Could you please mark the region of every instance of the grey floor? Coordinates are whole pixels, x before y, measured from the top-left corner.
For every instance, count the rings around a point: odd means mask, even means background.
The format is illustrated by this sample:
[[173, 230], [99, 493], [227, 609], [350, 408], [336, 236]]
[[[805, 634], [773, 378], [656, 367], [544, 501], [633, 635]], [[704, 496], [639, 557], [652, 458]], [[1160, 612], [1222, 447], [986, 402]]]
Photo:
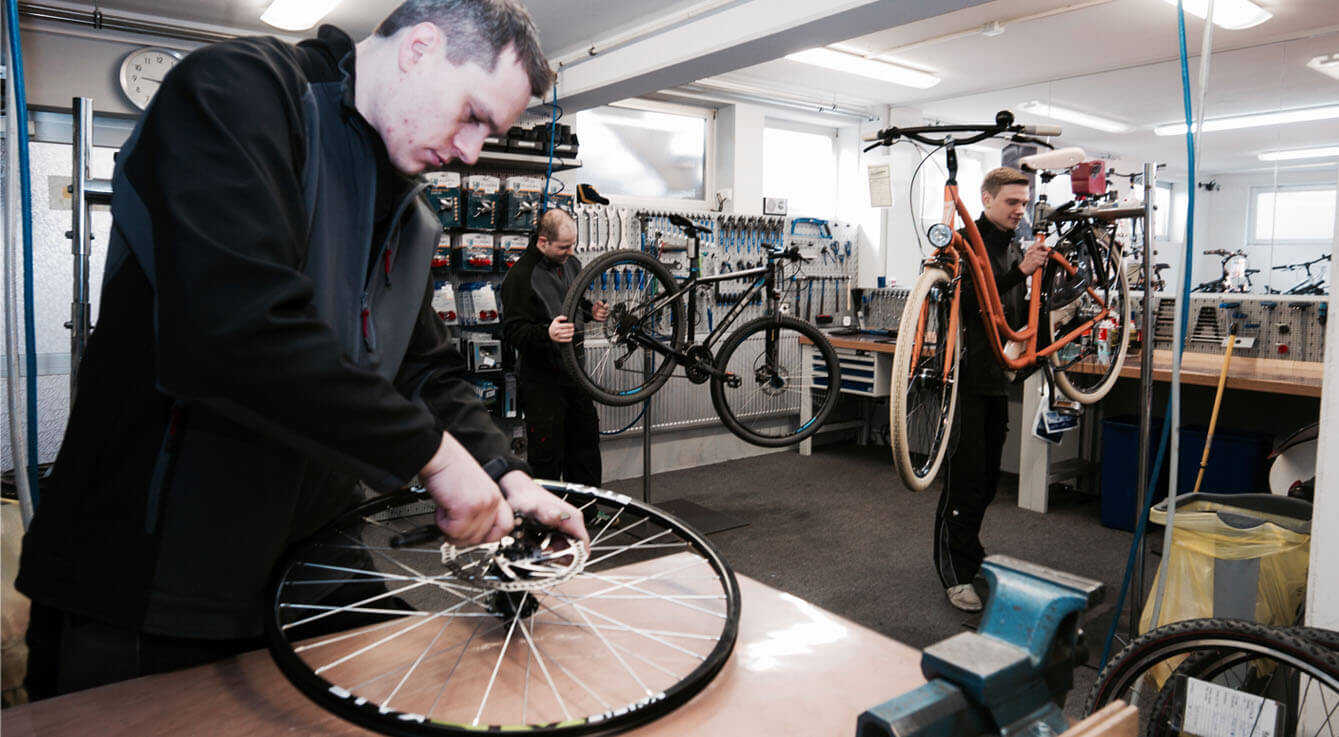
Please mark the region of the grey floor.
[[[920, 494], [907, 491], [899, 481], [887, 447], [832, 446], [805, 458], [791, 451], [652, 476], [651, 503], [682, 498], [747, 522], [748, 526], [714, 534], [710, 537], [735, 570], [919, 649], [975, 625], [977, 618], [952, 609], [934, 572], [931, 557], [937, 488]], [[1044, 515], [1017, 508], [1016, 481], [1007, 477], [986, 516], [982, 539], [988, 553], [1000, 553], [1107, 582], [1107, 612], [1089, 623], [1096, 663], [1125, 564], [1131, 534], [1100, 526], [1096, 499], [1075, 493], [1052, 499], [1052, 510]], [[1065, 710], [1077, 716], [1096, 671], [1087, 667], [1076, 670], [1076, 685]], [[643, 489], [640, 479], [609, 483], [610, 488], [640, 498]]]

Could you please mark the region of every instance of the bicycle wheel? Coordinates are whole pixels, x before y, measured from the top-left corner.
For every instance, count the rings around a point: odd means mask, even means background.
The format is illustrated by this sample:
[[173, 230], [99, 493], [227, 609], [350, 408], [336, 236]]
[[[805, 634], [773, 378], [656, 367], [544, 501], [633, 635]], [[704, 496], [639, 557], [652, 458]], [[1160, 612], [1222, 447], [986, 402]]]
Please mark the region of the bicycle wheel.
[[608, 734], [649, 721], [681, 705], [708, 684], [727, 660], [737, 635], [741, 599], [734, 573], [704, 537], [675, 518], [620, 494], [578, 485], [540, 482], [582, 510], [588, 521], [592, 547], [569, 546], [570, 538], [527, 524], [501, 543], [462, 549], [424, 541], [432, 530], [434, 505], [420, 489], [367, 502], [292, 549], [275, 577], [266, 627], [272, 655], [288, 680], [320, 706], [352, 722], [386, 734], [418, 737], [517, 731], [548, 735]]
[[895, 350], [891, 380], [890, 421], [894, 462], [905, 484], [911, 491], [923, 491], [934, 481], [946, 455], [953, 424], [958, 388], [957, 380], [962, 339], [961, 322], [950, 327], [950, 313], [957, 286], [949, 286], [949, 275], [941, 269], [931, 268], [923, 272], [915, 284], [902, 313]]
[[[1272, 703], [1286, 734], [1334, 735], [1333, 711], [1339, 707], [1339, 659], [1335, 652], [1288, 628], [1270, 627], [1249, 621], [1225, 619], [1200, 619], [1168, 624], [1137, 637], [1101, 671], [1088, 696], [1084, 711], [1091, 714], [1117, 698], [1138, 707], [1142, 732], [1147, 735], [1167, 735], [1185, 731], [1187, 685], [1191, 677], [1250, 697], [1264, 697], [1267, 701], [1256, 700], [1261, 716]], [[1267, 721], [1267, 734], [1277, 734], [1274, 720]], [[1249, 723], [1247, 734], [1266, 732]]]
[[[717, 367], [728, 374], [728, 378], [713, 376], [711, 380], [711, 396], [714, 407], [728, 429], [747, 442], [764, 447], [780, 447], [800, 442], [818, 431], [835, 406], [840, 390], [840, 368], [835, 351], [826, 337], [809, 323], [785, 316], [764, 317], [750, 321], [728, 336], [716, 358]], [[813, 344], [814, 351], [809, 378], [805, 379], [801, 336]], [[805, 410], [803, 401], [808, 394], [811, 409]]]
[[[1056, 384], [1065, 395], [1082, 404], [1093, 404], [1106, 395], [1119, 377], [1128, 351], [1131, 328], [1127, 275], [1119, 251], [1107, 241], [1099, 241], [1100, 245], [1095, 250], [1110, 263], [1103, 271], [1108, 277], [1103, 284], [1095, 275], [1090, 285], [1111, 310], [1108, 316], [1051, 356]], [[1086, 291], [1067, 304], [1051, 311], [1047, 323], [1050, 343], [1066, 335], [1102, 312], [1102, 306]], [[1046, 272], [1049, 299], [1063, 289], [1063, 283], [1069, 276], [1053, 262], [1049, 262]], [[1091, 264], [1091, 255], [1081, 252], [1084, 246], [1071, 246], [1066, 256], [1073, 262], [1083, 259]], [[1090, 229], [1094, 236], [1105, 235], [1104, 231]]]
[[[677, 363], [647, 346], [656, 344], [681, 351], [684, 331], [683, 306], [680, 300], [656, 299], [674, 292], [677, 284], [668, 269], [649, 254], [633, 250], [618, 250], [601, 255], [581, 270], [566, 295], [561, 313], [577, 328], [574, 341], [558, 345], [564, 367], [581, 389], [596, 401], [613, 406], [631, 405], [649, 398], [668, 380]], [[587, 319], [582, 302], [606, 301], [610, 307], [609, 317], [602, 323]]]
[[[1213, 683], [1226, 683], [1237, 691], [1252, 685], [1256, 691], [1268, 691], [1262, 678], [1277, 676], [1276, 664], [1254, 652], [1230, 648], [1217, 648], [1188, 654], [1158, 691], [1152, 707], [1145, 716], [1141, 733], [1147, 737], [1175, 737], [1185, 716], [1186, 690], [1186, 679], [1193, 678]], [[1289, 627], [1286, 632], [1334, 653], [1339, 647], [1339, 633], [1329, 630], [1307, 627]], [[1299, 702], [1306, 698], [1325, 695], [1319, 684], [1308, 684], [1315, 692], [1302, 694], [1303, 699], [1292, 699]], [[1284, 686], [1291, 689], [1294, 697], [1297, 693], [1296, 687], [1303, 684], [1280, 680]], [[1289, 719], [1287, 733], [1296, 733], [1297, 719]], [[1325, 698], [1320, 698], [1327, 715], [1334, 714]], [[1332, 730], [1322, 733], [1327, 737], [1335, 737]]]

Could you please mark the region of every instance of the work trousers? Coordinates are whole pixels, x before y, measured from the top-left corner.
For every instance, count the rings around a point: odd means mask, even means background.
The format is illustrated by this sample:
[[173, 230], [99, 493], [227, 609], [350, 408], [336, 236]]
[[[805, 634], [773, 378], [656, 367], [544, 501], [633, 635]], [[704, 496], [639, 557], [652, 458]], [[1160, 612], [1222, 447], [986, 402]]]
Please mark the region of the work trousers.
[[535, 478], [597, 486], [602, 483], [602, 469], [599, 445], [599, 423], [594, 403], [575, 386], [553, 383], [523, 382], [520, 387], [520, 400], [525, 417], [527, 436], [527, 459]]
[[979, 536], [985, 512], [996, 495], [1004, 444], [1008, 429], [1008, 404], [1005, 396], [984, 396], [964, 394], [958, 397], [955, 440], [935, 518], [934, 561], [939, 576], [945, 588], [972, 582], [986, 556]]

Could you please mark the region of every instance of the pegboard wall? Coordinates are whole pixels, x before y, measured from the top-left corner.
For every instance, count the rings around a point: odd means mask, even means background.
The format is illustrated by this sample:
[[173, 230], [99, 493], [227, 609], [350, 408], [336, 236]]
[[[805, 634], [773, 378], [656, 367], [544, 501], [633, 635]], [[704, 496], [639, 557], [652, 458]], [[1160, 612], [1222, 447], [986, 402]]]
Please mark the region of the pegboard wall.
[[[1328, 317], [1328, 297], [1307, 296], [1219, 294], [1215, 295], [1192, 295], [1184, 345], [1185, 351], [1220, 355], [1224, 353], [1229, 332], [1235, 323], [1238, 333], [1233, 356], [1323, 362], [1325, 323]], [[1171, 348], [1177, 299], [1172, 297], [1156, 297], [1154, 327], [1155, 348]], [[1142, 325], [1144, 298], [1142, 294], [1132, 293], [1132, 317], [1136, 325]]]

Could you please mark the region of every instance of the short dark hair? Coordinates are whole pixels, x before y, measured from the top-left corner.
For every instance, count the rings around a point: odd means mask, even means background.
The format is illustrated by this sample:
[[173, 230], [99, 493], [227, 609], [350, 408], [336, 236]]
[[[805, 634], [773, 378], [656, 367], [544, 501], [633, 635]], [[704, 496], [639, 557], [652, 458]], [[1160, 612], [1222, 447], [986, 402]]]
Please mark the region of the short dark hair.
[[1030, 178], [1020, 170], [1010, 167], [1001, 166], [989, 171], [984, 178], [981, 187], [982, 194], [989, 194], [993, 197], [997, 195], [1002, 187], [1015, 184], [1030, 185]]
[[543, 98], [552, 83], [553, 73], [541, 49], [538, 30], [528, 10], [517, 0], [406, 0], [387, 16], [375, 30], [376, 36], [389, 37], [408, 27], [427, 22], [435, 24], [449, 40], [447, 59], [453, 64], [476, 63], [489, 72], [493, 72], [502, 51], [510, 45], [527, 75], [533, 96]]
[[558, 240], [561, 235], [561, 231], [566, 225], [570, 225], [575, 232], [576, 222], [572, 215], [562, 208], [550, 208], [540, 215], [537, 231], [537, 238], [542, 237], [551, 242]]

